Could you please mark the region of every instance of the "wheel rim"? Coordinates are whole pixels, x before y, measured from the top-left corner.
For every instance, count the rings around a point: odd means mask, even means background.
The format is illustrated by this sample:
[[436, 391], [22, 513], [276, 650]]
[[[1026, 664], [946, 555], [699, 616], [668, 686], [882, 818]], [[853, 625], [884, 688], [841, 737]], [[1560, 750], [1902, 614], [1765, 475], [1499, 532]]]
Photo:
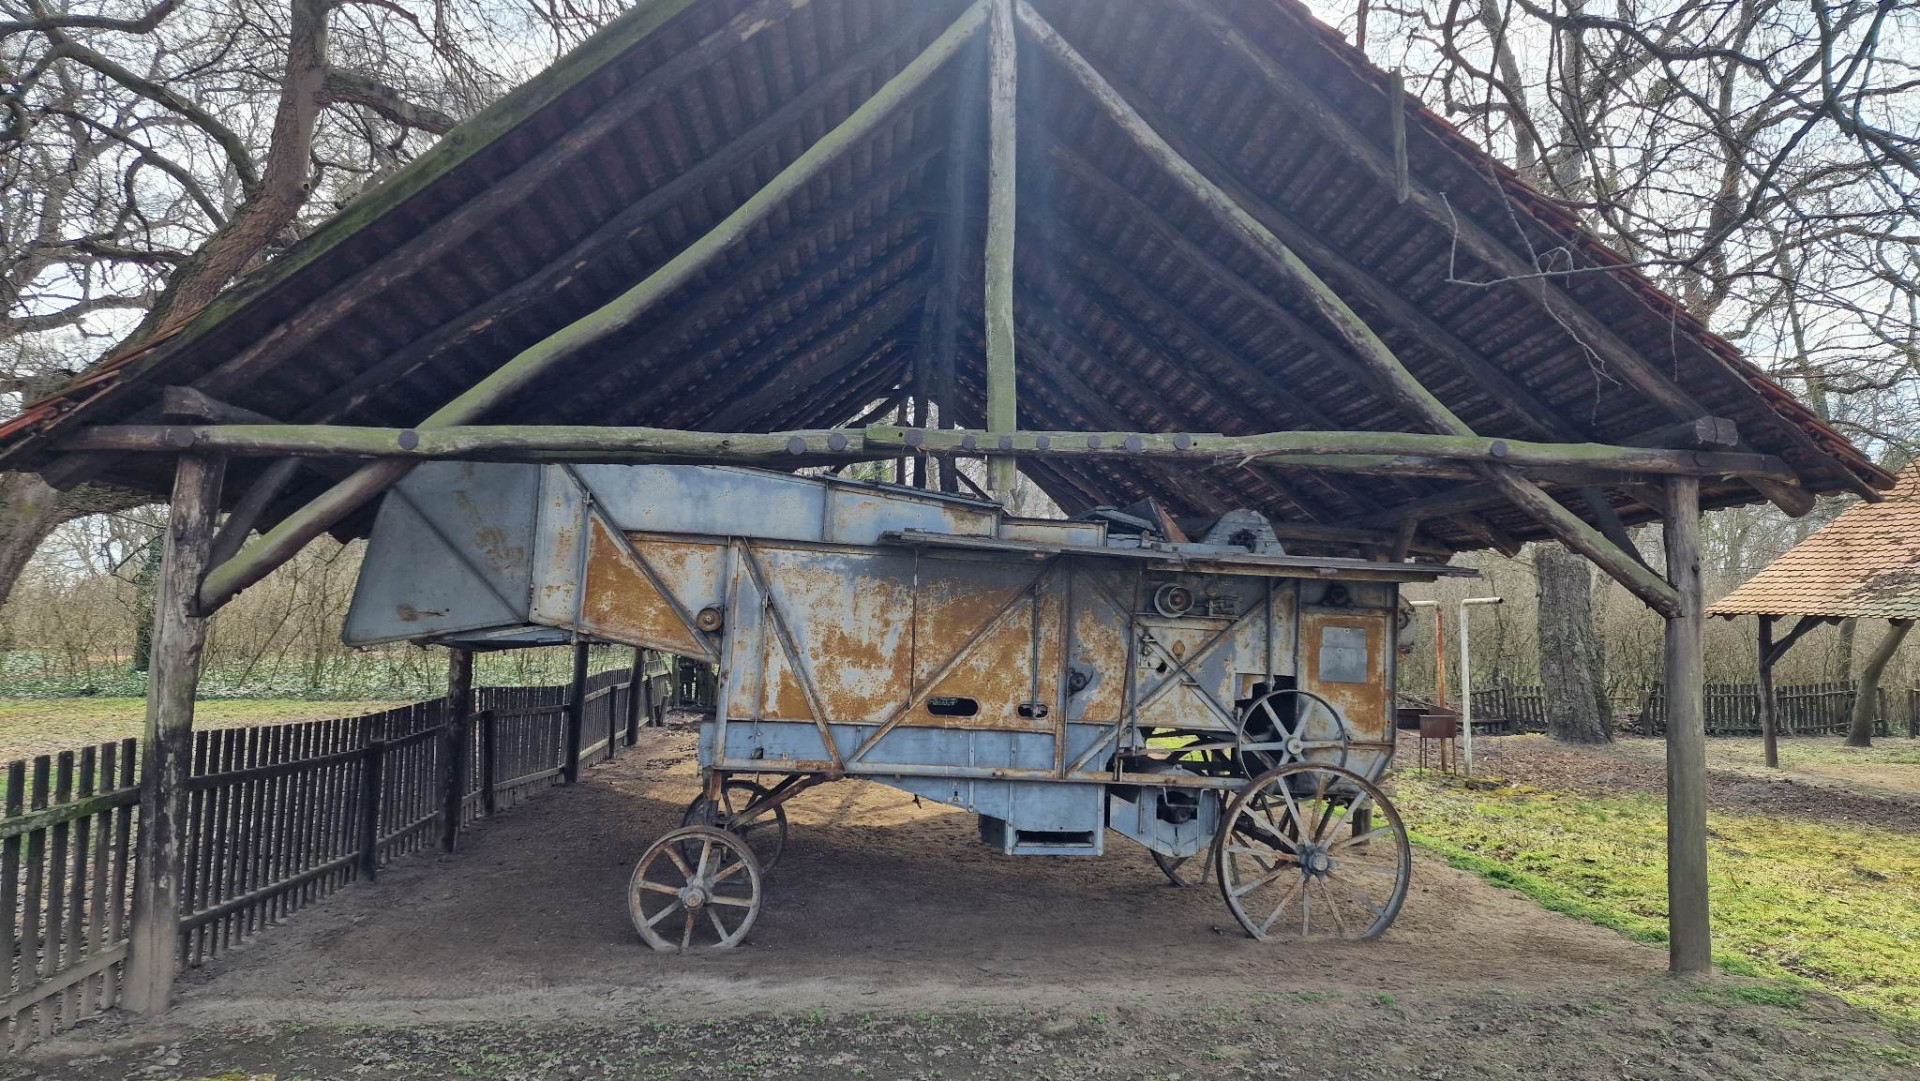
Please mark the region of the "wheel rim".
[[743, 823], [736, 821], [741, 813], [769, 794], [769, 790], [756, 783], [742, 779], [728, 779], [723, 786], [718, 810], [705, 795], [697, 797], [683, 814], [682, 826], [705, 825], [724, 830], [746, 840], [758, 861], [762, 874], [769, 873], [782, 855], [788, 839], [789, 827], [784, 805], [779, 805]]
[[[1159, 869], [1173, 886], [1185, 888], [1196, 884], [1204, 884], [1208, 876], [1208, 864], [1202, 855], [1174, 857], [1149, 849], [1150, 853]], [[1199, 877], [1193, 877], [1196, 872]]]
[[1392, 923], [1404, 901], [1411, 873], [1411, 849], [1397, 809], [1373, 783], [1343, 767], [1297, 762], [1271, 771], [1249, 783], [1231, 802], [1214, 846], [1214, 866], [1223, 897], [1240, 924], [1256, 939], [1290, 938], [1367, 940], [1378, 937]]
[[642, 857], [630, 881], [629, 902], [634, 925], [648, 945], [662, 952], [685, 952], [696, 949], [733, 947], [743, 940], [757, 918], [761, 900], [761, 870], [748, 844], [733, 834], [707, 826], [691, 826], [673, 830], [656, 841]]

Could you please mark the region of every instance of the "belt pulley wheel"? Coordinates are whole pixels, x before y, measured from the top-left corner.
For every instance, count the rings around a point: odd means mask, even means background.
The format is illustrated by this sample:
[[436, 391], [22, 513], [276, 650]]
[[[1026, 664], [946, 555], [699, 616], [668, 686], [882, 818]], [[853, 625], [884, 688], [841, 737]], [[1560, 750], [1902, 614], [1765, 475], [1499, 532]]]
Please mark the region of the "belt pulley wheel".
[[1255, 766], [1249, 773], [1305, 761], [1345, 767], [1353, 736], [1337, 708], [1323, 696], [1303, 689], [1287, 688], [1269, 692], [1253, 700], [1242, 710], [1238, 720], [1247, 742], [1245, 753]]
[[1358, 773], [1335, 766], [1300, 761], [1263, 773], [1238, 792], [1228, 807], [1213, 848], [1214, 869], [1224, 898], [1237, 920], [1254, 939], [1372, 939], [1385, 932], [1403, 905], [1411, 875], [1410, 844], [1397, 810], [1382, 791]]
[[762, 893], [762, 872], [748, 844], [736, 835], [706, 825], [676, 828], [658, 839], [642, 856], [630, 882], [629, 905], [635, 928], [653, 949], [664, 952], [686, 952], [697, 949], [733, 947], [743, 940], [758, 916]]

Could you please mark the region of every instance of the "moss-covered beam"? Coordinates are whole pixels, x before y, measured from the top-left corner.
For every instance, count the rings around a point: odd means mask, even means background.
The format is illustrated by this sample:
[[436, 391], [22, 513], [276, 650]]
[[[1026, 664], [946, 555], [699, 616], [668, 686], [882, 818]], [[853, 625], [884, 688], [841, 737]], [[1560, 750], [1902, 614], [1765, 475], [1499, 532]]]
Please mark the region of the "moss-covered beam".
[[[1576, 469], [1670, 476], [1782, 476], [1790, 469], [1777, 459], [1756, 455], [1581, 444], [1554, 444], [1460, 436], [1381, 432], [1281, 432], [1252, 435], [1118, 431], [1026, 431], [1011, 433], [884, 426], [799, 432], [729, 433], [638, 427], [487, 425], [408, 429], [314, 425], [127, 426], [86, 427], [63, 443], [64, 449], [175, 453], [189, 450], [264, 456], [290, 455], [428, 460], [470, 457], [509, 458], [556, 454], [712, 456], [716, 461], [781, 450], [797, 439], [807, 452], [840, 454], [852, 459], [895, 456], [908, 450], [937, 455], [1089, 458], [1217, 464], [1249, 463], [1279, 457], [1289, 466], [1369, 473], [1382, 466], [1405, 473], [1420, 468], [1421, 458], [1440, 463], [1495, 463], [1515, 468]], [[1457, 467], [1439, 463], [1433, 467], [1449, 480], [1458, 476]]]
[[[907, 65], [713, 228], [621, 295], [527, 348], [425, 419], [421, 428], [441, 428], [467, 424], [505, 402], [549, 370], [632, 325], [703, 272], [821, 174], [845, 151], [877, 132], [900, 105], [928, 83], [983, 26], [986, 9], [977, 1]], [[201, 605], [211, 611], [277, 567], [315, 537], [402, 478], [410, 467], [407, 461], [381, 461], [362, 468], [286, 518], [231, 559], [209, 571], [201, 591]]]
[[[1444, 436], [1473, 436], [1472, 430], [1412, 374], [1373, 329], [1292, 250], [1233, 197], [1172, 147], [1103, 75], [1024, 0], [1016, 0], [1021, 27], [1052, 58], [1124, 134], [1180, 188], [1287, 283], [1371, 375], [1370, 381], [1400, 410]], [[1502, 463], [1483, 465], [1487, 480], [1540, 521], [1556, 537], [1600, 566], [1657, 611], [1670, 616], [1677, 608], [1672, 586], [1614, 546], [1596, 530], [1550, 498], [1539, 487]]]

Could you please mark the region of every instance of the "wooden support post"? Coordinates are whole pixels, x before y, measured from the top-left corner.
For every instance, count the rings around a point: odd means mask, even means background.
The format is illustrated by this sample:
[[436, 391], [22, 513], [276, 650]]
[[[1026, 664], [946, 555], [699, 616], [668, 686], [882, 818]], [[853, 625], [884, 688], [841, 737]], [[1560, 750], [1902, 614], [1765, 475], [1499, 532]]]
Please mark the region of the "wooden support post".
[[194, 706], [207, 621], [197, 603], [198, 586], [209, 557], [224, 470], [223, 458], [183, 454], [177, 464], [153, 625], [132, 914], [124, 992], [125, 1006], [138, 1013], [158, 1014], [167, 1008], [175, 975], [183, 874], [183, 847]]
[[1771, 615], [1758, 615], [1757, 642], [1758, 664], [1756, 687], [1757, 711], [1763, 739], [1765, 765], [1770, 768], [1778, 768], [1776, 705], [1773, 680], [1773, 625], [1775, 617]]
[[456, 648], [449, 651], [449, 686], [446, 717], [443, 729], [443, 799], [441, 847], [444, 852], [454, 853], [463, 810], [468, 768], [469, 726], [473, 702], [472, 671], [472, 654], [470, 650]]
[[1706, 975], [1712, 963], [1708, 895], [1704, 692], [1704, 610], [1701, 581], [1699, 479], [1680, 476], [1667, 481], [1668, 498], [1663, 521], [1668, 577], [1678, 598], [1678, 610], [1666, 619], [1664, 692], [1666, 713], [1669, 926], [1670, 968], [1676, 975]]
[[361, 767], [358, 814], [358, 872], [365, 881], [371, 882], [376, 879], [379, 861], [379, 830], [386, 742], [382, 728], [377, 731], [370, 730], [370, 737], [363, 751]]
[[483, 812], [489, 817], [495, 814], [497, 802], [496, 792], [497, 768], [498, 710], [486, 709], [477, 716], [481, 725], [481, 774], [480, 781]]
[[566, 704], [565, 723], [564, 756], [562, 771], [564, 783], [573, 784], [578, 780], [583, 729], [588, 660], [588, 642], [577, 639], [573, 647], [571, 680]]
[[626, 724], [626, 742], [629, 747], [636, 746], [639, 740], [639, 730], [650, 718], [651, 687], [646, 671], [649, 651], [642, 647], [635, 647], [630, 678]]
[[[802, 189], [813, 183], [843, 152], [877, 132], [899, 106], [921, 88], [979, 31], [986, 14], [978, 3], [970, 6], [937, 38], [833, 129], [822, 136], [712, 229], [619, 296], [524, 350], [423, 420], [421, 428], [465, 425], [513, 396], [545, 372], [633, 325], [733, 248]], [[286, 518], [207, 575], [201, 587], [202, 604], [216, 606], [258, 580], [341, 519], [401, 479], [412, 468], [408, 463], [388, 461], [365, 466]]]
[[[989, 155], [985, 269], [985, 329], [987, 348], [987, 418], [989, 432], [996, 436], [1017, 431], [1018, 423], [1014, 320], [1014, 269], [1016, 202], [1016, 144], [1017, 72], [1016, 39], [1012, 0], [989, 0], [988, 39], [989, 61], [988, 107], [989, 127]], [[1013, 458], [989, 458], [988, 487], [1000, 502], [1010, 501], [1017, 476]]]

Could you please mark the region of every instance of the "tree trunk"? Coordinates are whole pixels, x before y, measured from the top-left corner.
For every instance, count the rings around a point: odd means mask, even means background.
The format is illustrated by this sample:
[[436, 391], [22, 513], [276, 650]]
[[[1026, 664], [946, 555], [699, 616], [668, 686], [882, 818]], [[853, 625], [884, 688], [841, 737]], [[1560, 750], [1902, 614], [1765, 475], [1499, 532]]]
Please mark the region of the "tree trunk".
[[1838, 641], [1836, 653], [1831, 662], [1831, 679], [1838, 682], [1844, 682], [1852, 679], [1852, 665], [1857, 628], [1857, 620], [1850, 618], [1842, 620], [1838, 626]]
[[[69, 520], [91, 514], [124, 510], [154, 502], [150, 495], [85, 484], [68, 492], [59, 492], [33, 474], [0, 473], [0, 605], [4, 603], [34, 552], [51, 531]], [[0, 646], [7, 645], [4, 628], [0, 626]]]
[[1913, 625], [1913, 620], [1893, 620], [1886, 635], [1868, 659], [1859, 679], [1849, 734], [1845, 744], [1857, 747], [1870, 747], [1876, 713], [1879, 682], [1886, 667]]
[[1548, 734], [1557, 741], [1575, 743], [1603, 743], [1612, 740], [1610, 704], [1605, 694], [1602, 655], [1595, 631], [1591, 597], [1591, 569], [1586, 559], [1556, 546], [1541, 546], [1537, 549], [1536, 566], [1539, 584], [1538, 631], [1540, 666], [1548, 717]]

